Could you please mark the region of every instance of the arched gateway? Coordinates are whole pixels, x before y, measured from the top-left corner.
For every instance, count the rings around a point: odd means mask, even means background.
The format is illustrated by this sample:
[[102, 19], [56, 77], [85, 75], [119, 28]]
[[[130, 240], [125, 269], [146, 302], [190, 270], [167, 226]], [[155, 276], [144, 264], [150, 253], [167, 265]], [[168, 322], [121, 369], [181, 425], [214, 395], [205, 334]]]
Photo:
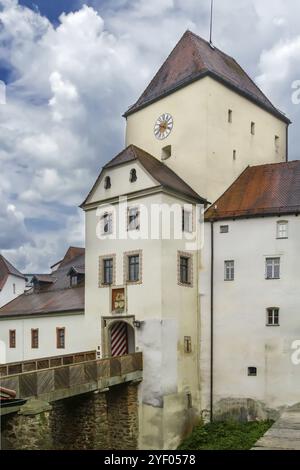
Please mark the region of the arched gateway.
[[132, 353], [135, 351], [135, 344], [134, 331], [133, 327], [126, 322], [122, 321], [118, 321], [111, 324], [109, 331], [109, 338], [110, 350], [111, 356], [120, 356]]

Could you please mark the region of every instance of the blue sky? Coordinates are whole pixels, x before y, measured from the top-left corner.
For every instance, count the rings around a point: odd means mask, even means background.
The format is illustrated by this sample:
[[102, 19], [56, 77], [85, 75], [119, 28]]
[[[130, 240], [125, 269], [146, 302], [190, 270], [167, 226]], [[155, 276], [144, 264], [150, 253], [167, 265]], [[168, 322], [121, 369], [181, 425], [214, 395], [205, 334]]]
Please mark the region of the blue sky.
[[[69, 245], [84, 245], [84, 219], [82, 211], [78, 207], [85, 197], [104, 163], [123, 148], [125, 124], [122, 114], [135, 101], [186, 29], [190, 29], [203, 37], [208, 38], [210, 0], [92, 0], [88, 1], [74, 0], [0, 0], [0, 78], [7, 83], [7, 104], [0, 106], [0, 199], [0, 251], [21, 270], [31, 272], [47, 271], [48, 267], [61, 257]], [[293, 122], [290, 133], [290, 159], [298, 158], [300, 106], [291, 103], [292, 82], [300, 79], [300, 2], [296, 0], [239, 0], [215, 1], [214, 41], [217, 46], [236, 58], [255, 80], [276, 106], [288, 114]]]

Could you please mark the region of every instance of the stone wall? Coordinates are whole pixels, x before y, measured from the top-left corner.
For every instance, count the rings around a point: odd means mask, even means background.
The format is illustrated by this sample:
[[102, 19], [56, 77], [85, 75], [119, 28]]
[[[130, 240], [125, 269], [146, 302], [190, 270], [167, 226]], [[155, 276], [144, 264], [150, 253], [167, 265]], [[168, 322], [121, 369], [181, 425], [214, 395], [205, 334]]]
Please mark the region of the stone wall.
[[137, 449], [138, 435], [138, 419], [137, 384], [125, 384], [113, 387], [106, 392], [94, 392], [54, 402], [49, 406], [41, 406], [39, 411], [37, 404], [42, 404], [37, 400], [32, 400], [26, 404], [27, 411], [24, 415], [23, 408], [21, 413], [4, 416], [1, 421], [1, 449], [29, 449], [33, 450], [42, 449], [72, 450], [79, 449], [109, 449], [132, 450]]

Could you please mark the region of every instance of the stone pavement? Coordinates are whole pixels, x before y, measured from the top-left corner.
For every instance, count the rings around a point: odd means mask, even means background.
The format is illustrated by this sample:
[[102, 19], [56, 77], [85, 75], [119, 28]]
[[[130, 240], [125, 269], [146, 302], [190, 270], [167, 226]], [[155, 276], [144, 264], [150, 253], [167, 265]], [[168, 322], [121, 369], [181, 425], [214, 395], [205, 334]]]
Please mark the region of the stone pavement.
[[300, 405], [296, 405], [283, 412], [281, 416], [265, 434], [262, 438], [258, 440], [252, 450], [300, 450]]

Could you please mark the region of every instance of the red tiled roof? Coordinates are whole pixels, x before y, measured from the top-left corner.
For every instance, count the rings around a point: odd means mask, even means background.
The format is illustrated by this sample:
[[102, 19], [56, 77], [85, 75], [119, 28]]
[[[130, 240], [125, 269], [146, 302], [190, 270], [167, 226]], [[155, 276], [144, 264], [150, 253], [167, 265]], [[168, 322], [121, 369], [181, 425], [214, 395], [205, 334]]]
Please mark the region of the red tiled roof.
[[6, 282], [8, 276], [11, 275], [24, 279], [26, 279], [24, 275], [17, 270], [8, 260], [3, 257], [5, 256], [0, 255], [0, 289], [1, 291]]
[[70, 287], [70, 279], [68, 275], [70, 268], [74, 267], [82, 271], [85, 263], [85, 252], [84, 248], [70, 247], [64, 257], [64, 261], [54, 273], [43, 275], [35, 275], [36, 279], [41, 283], [39, 292], [33, 289], [21, 295], [1, 308], [0, 309], [0, 317], [43, 314], [63, 312], [80, 311], [84, 311], [84, 281], [80, 285], [75, 287]]
[[205, 40], [190, 31], [186, 31], [143, 93], [137, 101], [125, 114], [125, 117], [136, 111], [146, 106], [160, 98], [175, 91], [183, 86], [206, 76], [210, 76], [228, 86], [267, 110], [286, 122], [290, 122], [288, 118], [284, 115], [276, 108], [235, 60], [217, 48], [212, 46]]
[[183, 180], [172, 170], [166, 165], [150, 154], [140, 148], [133, 145], [130, 145], [104, 166], [92, 189], [85, 200], [80, 207], [84, 207], [87, 201], [95, 189], [99, 181], [104, 170], [108, 169], [133, 161], [139, 161], [145, 169], [157, 182], [161, 186], [190, 197], [202, 203], [206, 204], [208, 202], [198, 194]]
[[300, 160], [275, 164], [267, 164], [258, 166], [248, 167], [216, 202], [205, 212], [205, 220], [218, 220], [243, 217], [300, 213]]

